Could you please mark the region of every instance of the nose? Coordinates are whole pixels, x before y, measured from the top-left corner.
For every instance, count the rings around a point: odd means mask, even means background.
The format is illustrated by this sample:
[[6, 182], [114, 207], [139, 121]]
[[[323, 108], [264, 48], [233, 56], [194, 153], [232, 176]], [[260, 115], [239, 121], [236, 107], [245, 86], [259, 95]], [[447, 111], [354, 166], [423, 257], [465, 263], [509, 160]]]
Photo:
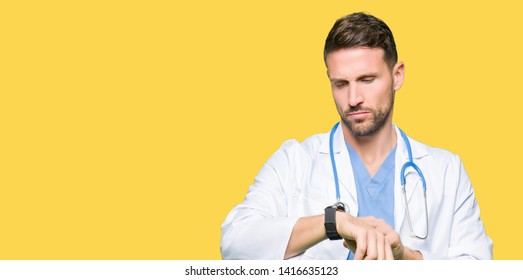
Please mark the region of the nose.
[[363, 103], [364, 99], [360, 89], [359, 91], [356, 84], [351, 84], [348, 88], [348, 97], [349, 105], [352, 107], [356, 106], [362, 103]]

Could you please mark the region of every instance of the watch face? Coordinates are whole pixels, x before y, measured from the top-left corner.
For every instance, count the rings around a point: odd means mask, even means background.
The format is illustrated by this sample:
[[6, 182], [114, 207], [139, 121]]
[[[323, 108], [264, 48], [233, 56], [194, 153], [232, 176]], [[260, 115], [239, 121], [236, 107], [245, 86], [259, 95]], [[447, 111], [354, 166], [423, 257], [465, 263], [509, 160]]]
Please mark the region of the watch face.
[[342, 202], [338, 202], [333, 205], [337, 210], [341, 210], [347, 213], [349, 213], [349, 209], [348, 205]]

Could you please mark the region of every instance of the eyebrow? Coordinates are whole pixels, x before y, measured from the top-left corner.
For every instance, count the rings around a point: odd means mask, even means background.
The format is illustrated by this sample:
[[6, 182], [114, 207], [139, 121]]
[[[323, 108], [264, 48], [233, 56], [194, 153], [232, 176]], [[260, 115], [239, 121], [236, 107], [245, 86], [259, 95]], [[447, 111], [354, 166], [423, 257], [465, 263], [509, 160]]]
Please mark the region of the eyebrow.
[[329, 77], [330, 82], [347, 82], [347, 80], [343, 79], [330, 79]]
[[370, 78], [375, 78], [379, 75], [372, 73], [370, 74], [365, 74], [361, 76], [359, 76], [356, 80], [358, 81]]
[[[378, 74], [376, 73], [367, 73], [369, 74], [364, 74], [356, 78], [356, 81], [360, 81], [364, 79], [370, 78], [374, 78], [378, 77]], [[333, 82], [347, 81], [346, 79], [342, 78], [333, 78], [329, 77], [329, 79], [332, 83]]]

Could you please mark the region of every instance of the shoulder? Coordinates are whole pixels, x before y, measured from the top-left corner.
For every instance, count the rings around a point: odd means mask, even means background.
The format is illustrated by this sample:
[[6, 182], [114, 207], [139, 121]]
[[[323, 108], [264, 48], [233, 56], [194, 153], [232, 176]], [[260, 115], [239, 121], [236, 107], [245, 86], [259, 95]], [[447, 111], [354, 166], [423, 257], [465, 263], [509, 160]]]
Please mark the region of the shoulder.
[[315, 134], [307, 138], [301, 142], [295, 139], [291, 139], [284, 141], [278, 150], [279, 152], [283, 152], [290, 155], [293, 154], [299, 154], [308, 156], [312, 158], [316, 157], [316, 155], [323, 146], [328, 145], [329, 137], [329, 133], [322, 133], [320, 134]]
[[283, 165], [289, 168], [294, 165], [298, 165], [302, 166], [317, 159], [319, 151], [326, 146], [328, 149], [329, 133], [324, 133], [322, 134], [315, 134], [300, 142], [296, 139], [290, 139], [283, 142], [276, 152], [275, 151], [266, 163], [276, 169], [280, 169]]
[[302, 142], [295, 139], [290, 139], [283, 142], [277, 151], [276, 150], [265, 163], [257, 176], [259, 182], [267, 178], [277, 176], [279, 182], [283, 185], [291, 185], [299, 179], [296, 178], [304, 178], [303, 174], [307, 172], [311, 169], [318, 157], [317, 154], [319, 149], [324, 143], [326, 138], [328, 146], [328, 135], [316, 134], [309, 137]]
[[419, 159], [426, 162], [429, 162], [438, 166], [452, 166], [457, 169], [461, 164], [461, 158], [456, 154], [446, 149], [437, 147], [430, 146], [409, 137], [409, 141], [410, 141], [413, 152], [414, 157], [418, 156]]

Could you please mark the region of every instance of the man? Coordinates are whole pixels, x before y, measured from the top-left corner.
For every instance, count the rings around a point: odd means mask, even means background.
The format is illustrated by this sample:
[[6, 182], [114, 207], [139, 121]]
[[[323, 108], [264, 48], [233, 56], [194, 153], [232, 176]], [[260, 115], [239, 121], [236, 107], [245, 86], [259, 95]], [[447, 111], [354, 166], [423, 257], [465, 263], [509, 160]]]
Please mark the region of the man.
[[221, 250], [224, 259], [351, 259], [359, 260], [376, 259], [452, 259], [457, 258], [492, 259], [492, 242], [485, 232], [472, 186], [459, 157], [444, 150], [429, 147], [406, 136], [391, 122], [395, 91], [401, 88], [404, 78], [404, 63], [397, 60], [397, 51], [392, 33], [386, 24], [374, 16], [362, 13], [354, 13], [337, 20], [326, 39], [324, 57], [336, 107], [342, 120], [328, 133], [311, 136], [302, 143], [292, 140], [285, 142], [260, 170], [244, 201], [230, 212], [222, 226]]

